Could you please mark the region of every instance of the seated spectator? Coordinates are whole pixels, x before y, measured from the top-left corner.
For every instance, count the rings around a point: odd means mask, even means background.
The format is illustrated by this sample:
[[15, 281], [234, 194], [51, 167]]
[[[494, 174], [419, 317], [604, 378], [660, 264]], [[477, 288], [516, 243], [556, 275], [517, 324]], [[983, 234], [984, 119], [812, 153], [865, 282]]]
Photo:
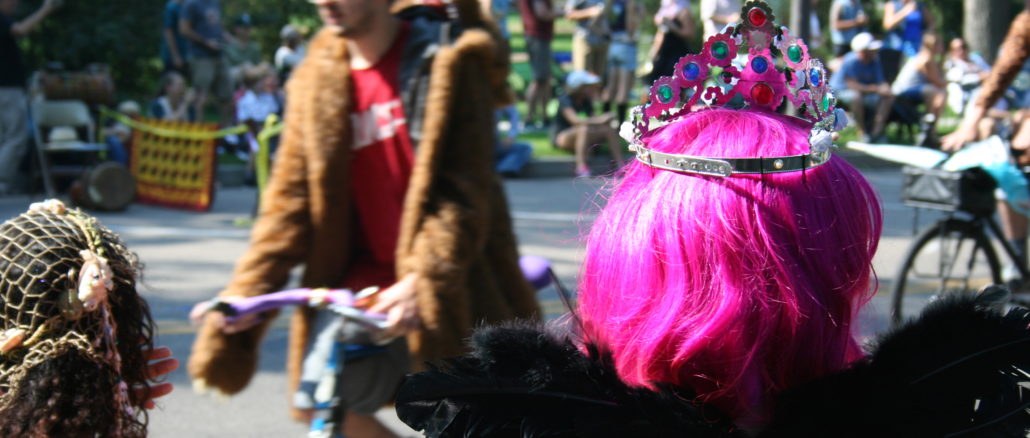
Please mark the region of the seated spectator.
[[944, 63], [945, 76], [948, 82], [948, 105], [955, 112], [961, 114], [973, 91], [978, 88], [989, 75], [991, 66], [978, 54], [970, 52], [967, 43], [961, 38], [953, 38], [949, 44], [949, 54]]
[[594, 74], [580, 69], [570, 73], [566, 80], [566, 94], [559, 96], [559, 106], [555, 124], [554, 144], [557, 148], [575, 152], [575, 172], [577, 177], [591, 177], [591, 172], [586, 162], [587, 146], [603, 142], [607, 143], [617, 166], [621, 168], [624, 164], [618, 132], [610, 126], [614, 116], [609, 113], [594, 116], [593, 104], [599, 93], [600, 78]]
[[938, 57], [943, 51], [939, 39], [932, 33], [926, 33], [923, 37], [921, 46], [916, 55], [908, 59], [903, 66], [893, 84], [892, 91], [897, 98], [906, 100], [913, 103], [926, 105], [926, 111], [921, 128], [921, 132], [927, 135], [927, 142], [935, 138], [934, 129], [936, 122], [939, 118], [946, 102], [946, 84]]
[[168, 71], [162, 77], [160, 83], [160, 95], [150, 104], [150, 114], [152, 118], [169, 121], [190, 122], [197, 121], [196, 108], [194, 104], [194, 91], [186, 86], [185, 79], [181, 74], [175, 71]]
[[259, 145], [257, 140], [259, 132], [263, 129], [265, 121], [270, 115], [281, 115], [283, 107], [283, 97], [277, 73], [269, 64], [261, 64], [245, 71], [243, 77], [246, 91], [236, 104], [236, 122], [246, 124], [249, 130], [246, 136], [246, 146], [238, 154], [241, 159], [250, 160], [252, 155], [257, 152]]
[[268, 116], [274, 114], [281, 114], [283, 105], [282, 92], [277, 74], [268, 64], [261, 64], [247, 69], [243, 75], [245, 92], [236, 104], [236, 116], [237, 122], [246, 124], [254, 135], [260, 131]]
[[[107, 160], [115, 161], [127, 166], [129, 162], [128, 152], [125, 146], [131, 142], [132, 134], [132, 129], [121, 122], [115, 122], [106, 127], [104, 133], [104, 141], [107, 146]], [[134, 101], [128, 100], [120, 103], [116, 111], [131, 118], [137, 118], [141, 116], [141, 106]]]
[[274, 56], [274, 66], [279, 72], [281, 81], [285, 82], [294, 68], [300, 64], [306, 54], [306, 46], [302, 35], [298, 29], [291, 25], [287, 24], [282, 29], [280, 33], [281, 45], [277, 50]]
[[[519, 115], [515, 105], [509, 105], [496, 111], [497, 130], [495, 154], [496, 170], [500, 175], [507, 177], [515, 177], [520, 176], [523, 168], [528, 162], [532, 155], [532, 146], [524, 142], [516, 141], [520, 125]], [[500, 132], [503, 119], [507, 124], [506, 133]]]
[[[884, 129], [894, 98], [890, 85], [886, 82], [877, 51], [881, 48], [882, 43], [874, 39], [871, 34], [864, 32], [855, 36], [851, 43], [852, 52], [845, 55], [839, 71], [831, 77], [831, 87], [836, 90], [839, 101], [849, 108], [855, 118], [860, 137], [864, 140], [882, 141]], [[873, 123], [870, 130], [867, 112], [874, 112]]]
[[0, 437], [147, 437], [148, 409], [154, 407], [153, 398], [170, 393], [172, 384], [152, 381], [179, 366], [167, 348], [153, 348], [155, 328], [147, 303], [136, 291], [141, 269], [136, 255], [128, 250], [118, 236], [81, 211], [67, 208], [57, 199], [31, 205], [30, 210], [0, 225], [0, 301], [5, 304], [0, 316], [0, 326], [6, 329], [0, 334]]
[[249, 14], [242, 14], [234, 23], [232, 30], [233, 40], [232, 38], [224, 50], [230, 66], [230, 75], [235, 88], [242, 84], [242, 74], [245, 69], [262, 63], [262, 57], [260, 45], [256, 41], [251, 38], [252, 22]]

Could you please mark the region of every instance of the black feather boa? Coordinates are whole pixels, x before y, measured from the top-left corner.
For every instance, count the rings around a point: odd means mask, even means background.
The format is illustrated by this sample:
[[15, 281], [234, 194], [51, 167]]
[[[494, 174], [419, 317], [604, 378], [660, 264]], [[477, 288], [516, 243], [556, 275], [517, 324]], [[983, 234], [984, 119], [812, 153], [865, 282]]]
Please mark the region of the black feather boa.
[[[1019, 384], [1030, 380], [1021, 370], [1030, 370], [1030, 316], [1026, 310], [1015, 310], [1004, 316], [978, 307], [974, 298], [958, 297], [936, 302], [917, 320], [883, 337], [870, 356], [846, 370], [793, 388], [777, 396], [774, 418], [760, 437], [1025, 437], [1030, 421], [1026, 405], [1030, 396]], [[724, 415], [693, 400], [695, 394], [684, 388], [660, 387], [657, 391], [629, 387], [617, 378], [611, 358], [589, 345], [583, 353], [572, 340], [534, 324], [516, 323], [480, 329], [471, 340], [472, 354], [448, 360], [408, 379], [397, 396], [397, 413], [405, 423], [429, 437], [651, 437], [730, 438], [747, 436]]]

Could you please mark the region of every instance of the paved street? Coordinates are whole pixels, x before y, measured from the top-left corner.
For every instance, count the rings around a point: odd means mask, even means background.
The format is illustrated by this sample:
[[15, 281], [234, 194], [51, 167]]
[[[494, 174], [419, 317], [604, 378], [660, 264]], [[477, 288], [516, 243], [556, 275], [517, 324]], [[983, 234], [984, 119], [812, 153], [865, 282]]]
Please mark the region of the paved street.
[[[171, 346], [182, 361], [186, 360], [195, 333], [185, 320], [192, 303], [214, 296], [228, 280], [235, 260], [245, 250], [248, 230], [233, 223], [248, 216], [255, 198], [253, 189], [231, 188], [220, 190], [213, 211], [200, 214], [136, 205], [125, 212], [98, 214], [102, 222], [121, 234], [146, 264], [143, 292], [150, 302], [159, 326], [159, 343]], [[184, 370], [174, 373], [170, 380], [177, 385], [176, 392], [160, 402], [161, 408], [151, 416], [152, 437], [303, 437], [305, 428], [286, 419], [287, 399], [283, 356], [286, 343], [285, 318], [281, 318], [263, 345], [259, 371], [249, 389], [226, 401], [193, 394]], [[558, 273], [567, 285], [573, 287], [582, 248], [580, 236], [585, 234], [603, 198], [594, 196], [604, 181], [600, 179], [562, 179], [508, 180], [507, 188], [523, 253], [542, 255], [552, 260]], [[901, 176], [897, 169], [870, 168], [864, 171], [883, 195], [885, 214], [885, 230], [876, 264], [883, 291], [894, 274], [900, 256], [910, 239], [912, 228], [912, 212], [897, 201]], [[869, 336], [886, 327], [886, 300], [882, 292], [862, 315], [862, 333]], [[27, 206], [27, 197], [0, 198], [0, 215], [5, 218], [17, 214]], [[540, 293], [549, 316], [561, 312], [561, 306], [553, 289]], [[936, 215], [923, 213], [922, 222], [927, 223]]]

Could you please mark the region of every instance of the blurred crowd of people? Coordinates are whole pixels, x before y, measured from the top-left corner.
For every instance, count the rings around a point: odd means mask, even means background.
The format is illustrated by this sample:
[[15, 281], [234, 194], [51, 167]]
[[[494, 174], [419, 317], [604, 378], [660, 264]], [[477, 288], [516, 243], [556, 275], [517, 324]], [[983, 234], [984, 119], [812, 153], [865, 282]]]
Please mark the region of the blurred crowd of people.
[[246, 124], [250, 132], [241, 138], [229, 137], [227, 142], [241, 159], [248, 160], [256, 147], [256, 135], [269, 115], [282, 115], [285, 97], [280, 85], [301, 61], [306, 52], [303, 34], [295, 26], [287, 24], [280, 31], [281, 46], [271, 56], [252, 37], [254, 23], [250, 15], [245, 13], [229, 21], [224, 19], [220, 2], [213, 0], [168, 0], [163, 11], [163, 25], [160, 52], [164, 68], [157, 99], [151, 102], [149, 116], [160, 119], [183, 121], [200, 121], [209, 106], [215, 108], [218, 122], [223, 125]]
[[[646, 86], [662, 76], [671, 75], [678, 59], [686, 53], [699, 51], [705, 38], [740, 20], [740, 0], [702, 0], [695, 6], [690, 0], [663, 0], [653, 15], [639, 0], [571, 0], [561, 7], [550, 0], [517, 0], [526, 39], [531, 75], [524, 92], [526, 101], [525, 128], [535, 130], [551, 130], [553, 146], [576, 152], [577, 175], [588, 175], [585, 155], [589, 145], [605, 144], [628, 114], [628, 107], [647, 95]], [[924, 2], [915, 0], [889, 0], [883, 1], [833, 0], [828, 7], [812, 0], [808, 46], [817, 50], [824, 45], [822, 39], [826, 36], [825, 52], [833, 54], [827, 66], [831, 71], [831, 82], [843, 106], [850, 111], [861, 140], [886, 142], [885, 126], [896, 121], [911, 126], [916, 135], [913, 141], [926, 145], [937, 145], [935, 125], [947, 108], [961, 115], [991, 68], [981, 55], [970, 52], [964, 39], [943, 33]], [[563, 56], [552, 51], [555, 21], [562, 17], [575, 23], [571, 47], [571, 65], [563, 72], [559, 62]], [[1025, 85], [1018, 81], [1008, 98], [998, 105], [993, 122], [1003, 121], [1007, 115], [1004, 110], [1024, 107]], [[637, 54], [643, 22], [652, 18], [657, 31], [644, 57]], [[596, 77], [596, 86], [587, 87], [589, 104], [572, 105], [568, 102], [584, 101], [579, 86], [585, 77]], [[559, 111], [548, 114], [546, 109], [553, 98], [557, 99]], [[639, 68], [638, 62], [646, 62], [651, 68]], [[822, 22], [828, 25], [828, 32], [822, 33]], [[828, 17], [816, 11], [828, 11]]]

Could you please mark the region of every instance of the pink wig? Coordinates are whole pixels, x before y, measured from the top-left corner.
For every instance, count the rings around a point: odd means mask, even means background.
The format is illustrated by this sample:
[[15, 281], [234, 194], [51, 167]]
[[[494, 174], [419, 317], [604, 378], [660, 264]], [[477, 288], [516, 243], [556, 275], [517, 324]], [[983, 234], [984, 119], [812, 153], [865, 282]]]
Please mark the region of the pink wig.
[[[881, 231], [882, 215], [876, 193], [858, 171], [838, 157], [808, 171], [723, 178], [681, 174], [633, 162], [593, 226], [580, 279], [578, 309], [588, 338], [613, 355], [620, 377], [630, 385], [649, 386], [660, 382], [694, 389], [702, 400], [713, 404], [745, 425], [761, 425], [770, 407], [770, 395], [804, 381], [842, 369], [863, 355], [851, 329], [858, 309], [874, 294], [871, 263]], [[714, 109], [694, 113], [645, 137], [648, 148], [662, 152], [724, 158], [785, 156], [809, 153], [809, 127], [795, 119], [767, 112]]]

